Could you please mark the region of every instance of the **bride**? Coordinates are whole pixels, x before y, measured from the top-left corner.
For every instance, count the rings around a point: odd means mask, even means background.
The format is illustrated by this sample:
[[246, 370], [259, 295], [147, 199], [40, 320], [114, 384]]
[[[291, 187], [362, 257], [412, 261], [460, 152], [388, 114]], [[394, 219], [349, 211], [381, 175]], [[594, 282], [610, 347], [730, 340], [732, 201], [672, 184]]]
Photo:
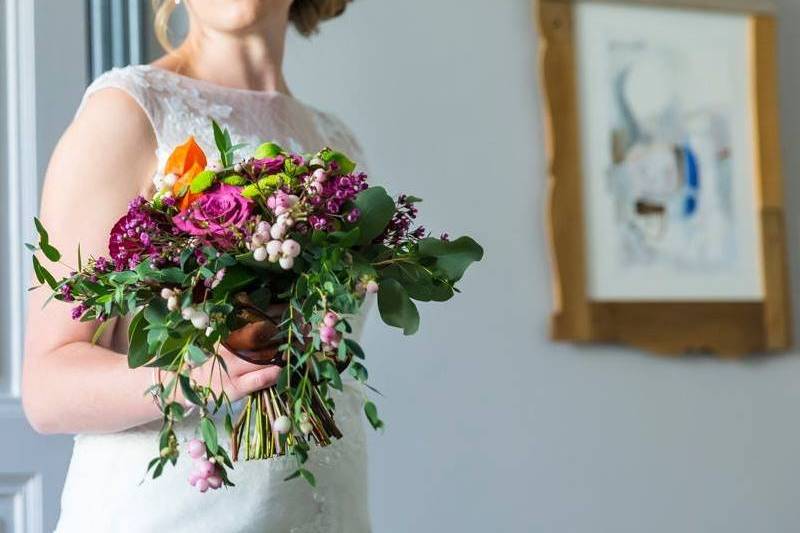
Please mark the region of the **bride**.
[[[125, 67], [104, 74], [89, 87], [78, 112], [52, 156], [43, 192], [41, 217], [54, 243], [80, 242], [83, 255], [107, 256], [107, 234], [135, 195], [152, 196], [151, 177], [162, 167], [169, 152], [192, 134], [208, 154], [214, 151], [209, 125], [212, 118], [231, 130], [234, 141], [255, 145], [270, 138], [288, 149], [305, 153], [328, 145], [363, 160], [358, 144], [341, 121], [292, 97], [281, 72], [285, 35], [290, 22], [305, 36], [314, 32], [320, 22], [343, 12], [348, 0], [182, 0], [155, 0], [157, 33], [169, 52], [151, 65]], [[367, 507], [365, 442], [360, 413], [360, 399], [352, 383], [337, 400], [337, 419], [345, 437], [326, 448], [313, 450], [310, 460], [318, 480], [315, 489], [300, 481], [282, 481], [295, 467], [287, 458], [237, 463], [230, 476], [236, 487], [203, 494], [186, 481], [191, 466], [184, 458], [157, 480], [145, 479], [145, 464], [155, 455], [160, 413], [153, 400], [142, 395], [154, 380], [150, 368], [128, 369], [126, 361], [126, 323], [115, 324], [95, 346], [91, 341], [96, 324], [73, 321], [58, 302], [43, 308], [45, 291], [33, 291], [30, 296], [22, 397], [29, 422], [41, 433], [76, 433], [74, 451], [62, 498], [62, 511], [56, 532], [304, 532], [308, 531], [358, 533], [370, 531]], [[274, 384], [280, 369], [254, 365], [223, 352], [229, 371], [225, 390], [234, 399]], [[191, 26], [181, 46], [171, 49], [165, 31], [173, 9], [187, 9]], [[182, 443], [193, 437], [188, 427], [178, 434]], [[64, 262], [78, 263], [76, 254]]]

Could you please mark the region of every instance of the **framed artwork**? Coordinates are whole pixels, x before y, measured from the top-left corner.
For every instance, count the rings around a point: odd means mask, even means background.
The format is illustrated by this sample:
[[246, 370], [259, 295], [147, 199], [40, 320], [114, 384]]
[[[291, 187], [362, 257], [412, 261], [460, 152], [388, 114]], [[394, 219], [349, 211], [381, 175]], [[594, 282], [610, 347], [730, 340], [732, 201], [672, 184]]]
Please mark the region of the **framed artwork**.
[[791, 328], [778, 126], [776, 24], [770, 2], [755, 0], [539, 0], [540, 62], [545, 108], [550, 187], [549, 224], [554, 267], [556, 308], [552, 320], [552, 336], [558, 340], [620, 342], [667, 354], [694, 352], [736, 355], [789, 348]]

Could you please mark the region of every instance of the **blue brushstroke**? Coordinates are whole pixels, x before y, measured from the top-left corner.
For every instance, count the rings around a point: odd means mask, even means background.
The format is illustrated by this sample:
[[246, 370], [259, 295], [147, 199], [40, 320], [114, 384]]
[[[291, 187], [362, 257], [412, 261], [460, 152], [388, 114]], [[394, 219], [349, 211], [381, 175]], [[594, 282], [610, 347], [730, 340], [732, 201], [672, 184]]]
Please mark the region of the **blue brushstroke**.
[[694, 215], [697, 210], [697, 198], [700, 187], [700, 173], [697, 158], [690, 146], [687, 144], [682, 147], [684, 167], [684, 175], [686, 178], [686, 195], [684, 201], [684, 216], [688, 218]]

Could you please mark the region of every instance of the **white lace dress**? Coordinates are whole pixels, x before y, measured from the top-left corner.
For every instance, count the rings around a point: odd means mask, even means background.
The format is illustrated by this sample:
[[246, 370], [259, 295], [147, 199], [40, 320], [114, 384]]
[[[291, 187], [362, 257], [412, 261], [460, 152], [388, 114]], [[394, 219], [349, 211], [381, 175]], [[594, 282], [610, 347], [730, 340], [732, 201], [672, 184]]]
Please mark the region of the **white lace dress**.
[[[158, 422], [115, 434], [85, 434], [76, 436], [73, 455], [62, 497], [62, 510], [56, 533], [191, 532], [239, 533], [260, 532], [291, 532], [362, 533], [370, 531], [367, 503], [365, 438], [361, 412], [362, 392], [355, 383], [346, 381], [344, 393], [337, 395], [336, 419], [345, 436], [327, 448], [311, 450], [308, 466], [316, 475], [316, 489], [299, 480], [283, 481], [296, 468], [292, 458], [237, 462], [230, 476], [236, 487], [201, 494], [187, 483], [191, 461], [184, 457], [157, 480], [145, 478], [146, 463], [157, 453]], [[230, 129], [234, 142], [244, 142], [253, 147], [268, 139], [294, 151], [309, 152], [327, 145], [351, 154], [357, 161], [363, 161], [361, 150], [353, 136], [339, 120], [280, 93], [231, 89], [185, 77], [150, 65], [111, 70], [96, 80], [87, 90], [85, 98], [99, 90], [111, 87], [125, 91], [138, 102], [151, 120], [158, 142], [158, 155], [161, 167], [172, 149], [193, 134], [208, 155], [215, 153], [209, 120], [213, 119]], [[179, 428], [179, 440], [193, 437], [191, 425]], [[355, 338], [360, 335], [364, 315], [353, 320]]]

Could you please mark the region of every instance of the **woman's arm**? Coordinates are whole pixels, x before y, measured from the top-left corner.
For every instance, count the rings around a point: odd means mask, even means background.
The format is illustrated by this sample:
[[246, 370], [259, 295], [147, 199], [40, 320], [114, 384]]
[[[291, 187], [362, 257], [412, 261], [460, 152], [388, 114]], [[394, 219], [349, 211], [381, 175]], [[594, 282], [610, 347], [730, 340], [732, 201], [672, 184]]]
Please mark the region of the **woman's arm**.
[[[82, 256], [108, 256], [108, 235], [112, 226], [126, 210], [129, 201], [146, 190], [157, 163], [155, 156], [156, 140], [147, 116], [128, 95], [117, 89], [105, 89], [90, 97], [83, 110], [62, 137], [53, 155], [47, 172], [42, 200], [41, 218], [50, 235], [50, 241], [62, 250], [66, 265], [77, 265], [77, 243], [81, 244]], [[44, 288], [30, 292], [23, 378], [23, 405], [31, 426], [43, 433], [107, 432], [123, 430], [158, 418], [160, 414], [153, 401], [143, 393], [153, 382], [150, 368], [128, 369], [126, 357], [90, 342], [98, 323], [74, 321], [64, 303], [53, 301], [43, 308], [49, 291]], [[234, 399], [274, 383], [280, 369], [252, 365], [225, 353], [230, 375], [224, 387]], [[60, 266], [51, 270], [57, 278], [68, 273], [69, 268]]]

